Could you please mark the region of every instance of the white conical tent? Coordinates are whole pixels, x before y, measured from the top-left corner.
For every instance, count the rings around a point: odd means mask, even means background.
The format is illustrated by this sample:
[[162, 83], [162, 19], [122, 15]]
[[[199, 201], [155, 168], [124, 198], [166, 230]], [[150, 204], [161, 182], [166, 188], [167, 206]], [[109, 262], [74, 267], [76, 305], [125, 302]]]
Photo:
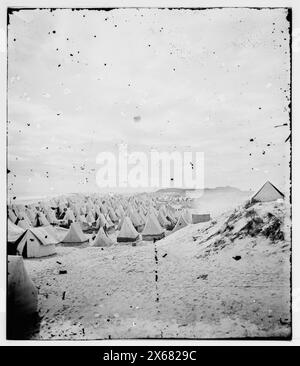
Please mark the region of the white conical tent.
[[95, 217], [92, 211], [89, 211], [86, 217], [86, 221], [91, 224], [95, 222]]
[[149, 213], [145, 226], [142, 232], [142, 239], [144, 240], [148, 240], [159, 239], [163, 238], [165, 234], [164, 231], [155, 215], [153, 213]]
[[40, 223], [42, 226], [46, 226], [50, 225], [50, 224], [45, 215], [43, 212], [39, 212], [39, 219]]
[[24, 209], [20, 209], [22, 210], [19, 210], [18, 218], [21, 220], [24, 219], [31, 227], [32, 225], [32, 224], [26, 213]]
[[50, 224], [53, 224], [58, 223], [58, 220], [56, 219], [54, 211], [51, 208], [47, 210], [46, 213], [46, 217]]
[[77, 222], [73, 223], [72, 223], [65, 237], [62, 241], [62, 243], [80, 243], [87, 242], [88, 240], [88, 239], [84, 234], [80, 226]]
[[183, 215], [183, 213], [182, 213], [177, 222], [173, 230], [172, 229], [172, 233], [175, 232], [188, 225], [188, 223], [185, 219]]
[[118, 233], [117, 240], [119, 242], [132, 242], [137, 240], [139, 236], [139, 234], [134, 227], [129, 217], [127, 216], [125, 217], [124, 218], [123, 223], [120, 232]]
[[147, 219], [144, 215], [142, 211], [142, 210], [138, 211], [137, 210], [137, 214], [138, 214], [140, 219], [141, 219], [142, 224], [145, 225], [147, 220]]
[[109, 215], [109, 213], [107, 213], [107, 215], [105, 217], [107, 225], [109, 228], [112, 227], [114, 227], [114, 224], [111, 219]]
[[273, 184], [268, 181], [261, 187], [261, 189], [250, 199], [253, 201], [258, 201], [265, 202], [274, 201], [278, 199], [282, 199], [284, 198], [284, 194], [279, 191]]
[[128, 209], [126, 214], [130, 219], [132, 223], [135, 227], [137, 227], [141, 225], [141, 221], [140, 217], [138, 217], [136, 213], [132, 207]]
[[96, 226], [97, 230], [99, 228], [105, 227], [104, 226], [108, 227], [108, 225], [107, 221], [104, 216], [103, 213], [100, 212], [100, 213], [96, 222]]
[[66, 211], [65, 215], [63, 219], [63, 221], [64, 221], [68, 222], [69, 220], [73, 222], [75, 222], [75, 218], [74, 213], [72, 209], [68, 208]]
[[113, 240], [106, 235], [103, 229], [104, 228], [100, 228], [95, 239], [94, 240], [92, 244], [92, 246], [97, 247], [105, 247], [110, 246], [114, 244]]

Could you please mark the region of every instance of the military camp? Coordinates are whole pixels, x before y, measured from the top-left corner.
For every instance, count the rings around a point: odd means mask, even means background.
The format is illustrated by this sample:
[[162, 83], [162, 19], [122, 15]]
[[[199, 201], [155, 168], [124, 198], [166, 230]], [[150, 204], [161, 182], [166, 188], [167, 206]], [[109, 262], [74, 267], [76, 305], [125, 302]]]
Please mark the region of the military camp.
[[[172, 343], [266, 340], [290, 340], [292, 336], [292, 250], [297, 250], [297, 243], [292, 243], [292, 150], [291, 99], [292, 9], [287, 7], [262, 8], [242, 7], [201, 7], [201, 2], [189, 1], [191, 7], [167, 7], [156, 0], [157, 7], [137, 6], [112, 7], [107, 0], [102, 7], [69, 7], [63, 7], [5, 7], [5, 29], [0, 32], [1, 49], [7, 75], [3, 79], [6, 101], [2, 126], [2, 192], [3, 266], [0, 296], [4, 305], [1, 312], [8, 344], [63, 344], [67, 341], [77, 341], [81, 345], [109, 345], [120, 342], [131, 344]], [[25, 361], [45, 360], [33, 352]]]

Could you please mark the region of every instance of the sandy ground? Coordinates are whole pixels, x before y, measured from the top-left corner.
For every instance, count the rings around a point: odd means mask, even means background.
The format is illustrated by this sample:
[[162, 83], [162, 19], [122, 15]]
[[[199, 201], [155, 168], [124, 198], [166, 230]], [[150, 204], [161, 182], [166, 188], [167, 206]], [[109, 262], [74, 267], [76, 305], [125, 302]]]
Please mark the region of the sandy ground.
[[[224, 217], [215, 223], [191, 225], [155, 243], [149, 242], [139, 242], [135, 248], [129, 244], [117, 245], [107, 248], [95, 248], [84, 245], [80, 247], [57, 246], [57, 255], [47, 258], [25, 260], [26, 269], [39, 290], [39, 313], [41, 317], [40, 327], [31, 338], [35, 339], [103, 339], [134, 338], [233, 338], [256, 337], [288, 337], [290, 333], [290, 251], [289, 244], [283, 240], [272, 241], [262, 236], [252, 237], [247, 235], [233, 240], [227, 240], [223, 246], [216, 246], [217, 241], [211, 238], [224, 220]], [[239, 231], [240, 222], [236, 222], [234, 232]], [[278, 216], [286, 213], [275, 208]], [[67, 270], [67, 274], [58, 274], [61, 269]], [[275, 209], [269, 205], [263, 211]], [[240, 256], [240, 260], [234, 260], [235, 256]]]

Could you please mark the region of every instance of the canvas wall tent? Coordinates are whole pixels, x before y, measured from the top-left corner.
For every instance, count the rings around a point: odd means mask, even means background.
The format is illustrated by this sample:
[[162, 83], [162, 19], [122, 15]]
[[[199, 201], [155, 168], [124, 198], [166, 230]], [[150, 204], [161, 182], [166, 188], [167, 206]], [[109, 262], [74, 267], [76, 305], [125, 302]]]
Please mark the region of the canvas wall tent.
[[72, 223], [66, 235], [62, 241], [62, 243], [69, 243], [80, 244], [88, 241], [88, 239], [82, 231], [81, 227], [80, 226], [77, 222], [73, 223]]
[[182, 213], [177, 222], [173, 230], [172, 229], [172, 233], [176, 232], [176, 231], [181, 229], [189, 224], [185, 219], [183, 213]]
[[123, 222], [120, 232], [118, 234], [117, 238], [117, 242], [133, 242], [139, 239], [139, 234], [134, 227], [129, 217], [127, 216], [125, 216]]
[[54, 238], [46, 231], [41, 227], [37, 228], [32, 228], [28, 229], [13, 243], [9, 243], [7, 248], [8, 254], [15, 255], [21, 255], [26, 258], [37, 258], [51, 255], [56, 253], [55, 245], [59, 242]]
[[203, 222], [207, 222], [211, 220], [210, 214], [192, 214], [192, 223], [195, 224]]
[[95, 239], [94, 240], [92, 244], [92, 246], [97, 247], [106, 247], [110, 246], [114, 244], [113, 240], [104, 232], [103, 228], [100, 228]]
[[24, 229], [16, 225], [8, 218], [7, 225], [7, 240], [9, 243], [13, 243], [19, 239], [24, 233], [25, 231]]
[[7, 259], [7, 269], [8, 271], [7, 280], [7, 333], [8, 339], [23, 339], [19, 335], [24, 333], [24, 329], [28, 328], [33, 321], [38, 309], [38, 291], [29, 277], [24, 265], [23, 258], [20, 256], [13, 256], [9, 255]]
[[284, 199], [284, 194], [277, 189], [271, 182], [267, 181], [261, 188], [251, 199], [251, 201], [256, 201], [265, 202], [274, 201], [278, 199]]
[[150, 213], [147, 218], [147, 220], [144, 228], [142, 232], [142, 239], [147, 241], [150, 240], [150, 241], [155, 239], [157, 240], [162, 239], [165, 235], [164, 229], [161, 226], [156, 216]]

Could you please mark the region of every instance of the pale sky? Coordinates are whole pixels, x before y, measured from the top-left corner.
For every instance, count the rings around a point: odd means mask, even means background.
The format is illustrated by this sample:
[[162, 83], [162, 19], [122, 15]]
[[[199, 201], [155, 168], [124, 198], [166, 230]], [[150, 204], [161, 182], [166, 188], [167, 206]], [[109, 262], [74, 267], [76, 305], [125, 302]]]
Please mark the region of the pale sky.
[[118, 9], [110, 11], [24, 10], [10, 14], [8, 39], [8, 141], [9, 195], [18, 197], [61, 193], [97, 191], [95, 176], [97, 171], [96, 156], [103, 151], [115, 151], [119, 143], [127, 143], [130, 151], [149, 151], [152, 147], [162, 151], [204, 151], [205, 161], [205, 187], [232, 186], [247, 190], [259, 188], [266, 180], [270, 180], [281, 189], [286, 190], [289, 178], [289, 143], [284, 141], [289, 135], [289, 36], [286, 10], [221, 9], [201, 10]]

